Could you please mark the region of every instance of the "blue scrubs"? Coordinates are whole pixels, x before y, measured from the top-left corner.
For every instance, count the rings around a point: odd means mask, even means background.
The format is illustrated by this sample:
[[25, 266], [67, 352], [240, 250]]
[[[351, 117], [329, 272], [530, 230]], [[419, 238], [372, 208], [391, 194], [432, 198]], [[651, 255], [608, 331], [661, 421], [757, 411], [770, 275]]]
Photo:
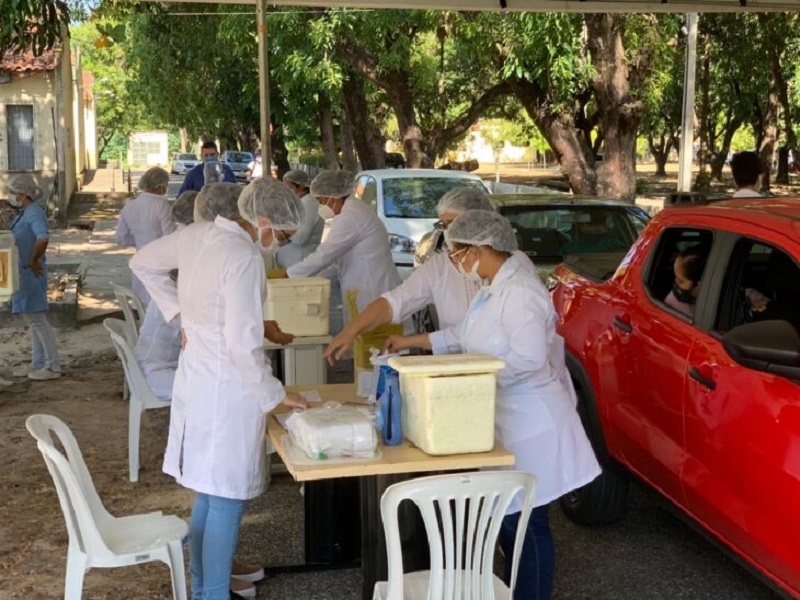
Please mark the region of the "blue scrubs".
[[46, 213], [39, 203], [33, 203], [21, 210], [11, 225], [11, 230], [16, 242], [19, 256], [20, 278], [20, 284], [19, 289], [12, 298], [12, 314], [44, 312], [48, 310], [47, 295], [47, 269], [44, 255], [39, 259], [45, 271], [42, 276], [37, 276], [28, 265], [33, 255], [36, 242], [40, 240], [47, 240], [49, 236]]

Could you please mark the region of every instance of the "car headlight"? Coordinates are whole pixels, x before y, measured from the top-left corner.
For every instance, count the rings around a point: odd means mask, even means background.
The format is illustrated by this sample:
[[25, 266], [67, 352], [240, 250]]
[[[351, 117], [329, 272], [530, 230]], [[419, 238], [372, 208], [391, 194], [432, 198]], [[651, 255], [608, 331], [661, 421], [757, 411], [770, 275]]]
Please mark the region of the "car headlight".
[[402, 236], [395, 234], [389, 234], [389, 240], [392, 253], [414, 253], [416, 249], [416, 242], [408, 237]]

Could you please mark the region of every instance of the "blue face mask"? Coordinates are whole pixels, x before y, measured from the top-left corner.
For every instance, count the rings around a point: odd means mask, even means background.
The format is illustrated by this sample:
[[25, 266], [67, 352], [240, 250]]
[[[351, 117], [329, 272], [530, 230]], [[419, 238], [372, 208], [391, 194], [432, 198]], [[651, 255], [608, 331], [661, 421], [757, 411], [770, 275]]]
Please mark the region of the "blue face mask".
[[219, 162], [219, 158], [217, 157], [209, 156], [211, 157], [206, 157], [203, 162], [206, 163], [212, 163]]

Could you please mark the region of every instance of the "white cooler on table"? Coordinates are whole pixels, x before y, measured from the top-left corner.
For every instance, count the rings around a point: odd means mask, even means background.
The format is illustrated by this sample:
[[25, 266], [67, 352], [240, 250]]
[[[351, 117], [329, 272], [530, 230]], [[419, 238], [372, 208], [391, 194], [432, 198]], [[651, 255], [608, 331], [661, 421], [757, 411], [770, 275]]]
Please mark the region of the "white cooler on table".
[[18, 252], [15, 240], [12, 233], [8, 232], [0, 232], [0, 302], [9, 301], [13, 295], [19, 288], [19, 261]]
[[389, 365], [399, 372], [402, 398], [402, 423], [404, 437], [428, 454], [435, 455], [483, 452], [494, 449], [494, 437], [496, 373], [506, 366], [503, 361], [490, 356], [478, 355], [442, 355], [438, 356], [405, 356], [388, 359]]
[[267, 300], [264, 307], [265, 319], [276, 321], [282, 331], [301, 337], [310, 337], [325, 336], [329, 334], [330, 300], [330, 279], [315, 276], [314, 278], [267, 279]]

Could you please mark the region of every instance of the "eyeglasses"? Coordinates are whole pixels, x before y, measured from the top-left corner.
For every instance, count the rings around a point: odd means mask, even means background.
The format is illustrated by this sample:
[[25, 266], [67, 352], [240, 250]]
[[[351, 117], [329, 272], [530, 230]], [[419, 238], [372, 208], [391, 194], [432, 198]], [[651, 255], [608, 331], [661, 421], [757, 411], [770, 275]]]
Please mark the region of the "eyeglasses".
[[435, 230], [443, 231], [447, 230], [447, 229], [451, 223], [451, 221], [446, 221], [440, 219], [440, 220], [436, 221], [433, 226]]
[[448, 256], [451, 262], [455, 265], [459, 264], [459, 262], [463, 262], [463, 259], [462, 261], [458, 261], [457, 262], [456, 257], [468, 251], [469, 249], [470, 248], [466, 247], [456, 251], [448, 253]]

